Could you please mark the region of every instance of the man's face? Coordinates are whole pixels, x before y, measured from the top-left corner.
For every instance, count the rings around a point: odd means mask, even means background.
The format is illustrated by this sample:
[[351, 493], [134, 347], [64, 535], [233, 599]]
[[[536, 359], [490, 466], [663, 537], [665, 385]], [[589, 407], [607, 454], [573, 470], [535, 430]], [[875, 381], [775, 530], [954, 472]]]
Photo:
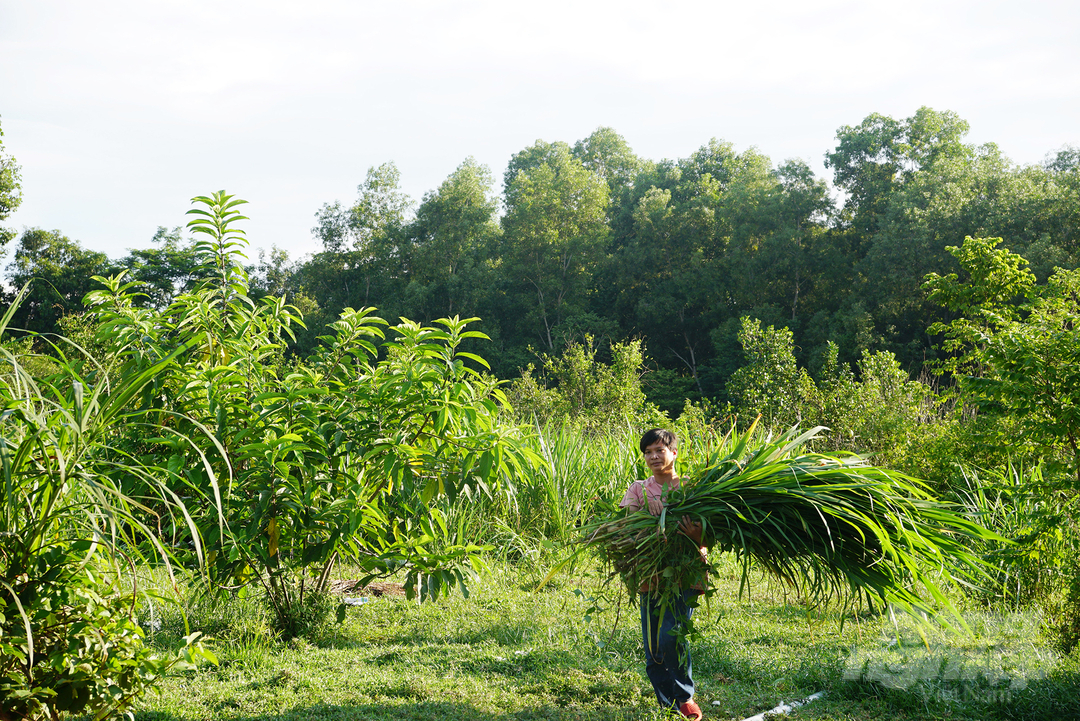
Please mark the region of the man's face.
[[673, 471], [674, 462], [678, 452], [668, 447], [661, 442], [658, 441], [647, 446], [644, 452], [644, 456], [647, 464], [654, 475], [661, 474], [667, 474]]

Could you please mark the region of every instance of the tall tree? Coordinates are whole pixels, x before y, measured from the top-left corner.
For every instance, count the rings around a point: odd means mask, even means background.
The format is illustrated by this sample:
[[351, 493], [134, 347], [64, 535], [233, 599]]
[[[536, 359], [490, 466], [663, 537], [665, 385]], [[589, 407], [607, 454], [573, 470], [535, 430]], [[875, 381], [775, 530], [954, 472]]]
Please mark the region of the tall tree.
[[1076, 192], [1058, 181], [1058, 176], [1040, 167], [1018, 167], [990, 143], [964, 152], [939, 155], [930, 165], [914, 173], [892, 193], [864, 256], [855, 267], [865, 282], [856, 292], [866, 299], [879, 327], [893, 327], [892, 349], [909, 367], [920, 360], [927, 343], [923, 330], [943, 316], [924, 297], [920, 284], [928, 273], [952, 273], [959, 269], [956, 260], [947, 248], [959, 245], [966, 236], [1005, 237], [1010, 250], [1027, 256], [1035, 276], [1044, 281], [1056, 267], [1075, 267], [1080, 260], [1075, 224], [1080, 219], [1075, 204]]
[[929, 328], [929, 333], [944, 335], [943, 349], [948, 355], [940, 370], [956, 376], [982, 374], [979, 357], [986, 347], [986, 341], [1004, 324], [1021, 319], [1018, 302], [1036, 286], [1036, 278], [1028, 268], [1026, 259], [1004, 248], [997, 248], [1002, 242], [1001, 238], [973, 238], [968, 236], [961, 247], [951, 246], [945, 249], [956, 258], [966, 277], [962, 282], [958, 273], [941, 276], [936, 273], [927, 274], [923, 286], [929, 301], [957, 315], [948, 323], [937, 323]]
[[[797, 337], [800, 360], [805, 364], [810, 357], [824, 354], [828, 338], [806, 338], [805, 333], [816, 317], [833, 313], [846, 298], [852, 277], [850, 261], [836, 245], [828, 224], [833, 215], [833, 205], [826, 186], [802, 161], [787, 161], [774, 171], [766, 164], [756, 167], [750, 165], [729, 184], [725, 205], [732, 228], [732, 239], [725, 261], [725, 281], [738, 312], [789, 328]], [[729, 321], [725, 327], [723, 343], [732, 347], [736, 325]]]
[[11, 326], [37, 332], [57, 332], [60, 317], [68, 313], [81, 311], [83, 297], [98, 284], [91, 277], [110, 273], [113, 268], [105, 254], [83, 249], [79, 243], [64, 236], [59, 230], [47, 231], [32, 227], [22, 234], [12, 260], [6, 269], [9, 281], [16, 288], [32, 282], [29, 293], [14, 314]]
[[442, 317], [482, 315], [487, 309], [482, 306], [491, 282], [491, 258], [500, 229], [495, 217], [499, 203], [492, 191], [493, 179], [490, 170], [469, 157], [435, 191], [428, 193], [418, 208], [415, 219], [403, 232], [408, 257], [407, 316], [431, 320]]
[[608, 218], [614, 232], [618, 232], [619, 215], [633, 189], [634, 182], [644, 163], [633, 151], [624, 138], [609, 127], [600, 127], [586, 138], [577, 142], [573, 147], [573, 155], [580, 160], [586, 168], [596, 173], [607, 182], [609, 190], [609, 209]]
[[146, 298], [134, 298], [136, 302], [140, 301], [159, 309], [167, 307], [178, 294], [191, 289], [197, 282], [205, 277], [205, 270], [199, 265], [192, 240], [183, 236], [181, 228], [177, 227], [170, 230], [159, 226], [151, 241], [156, 247], [129, 250], [129, 255], [119, 261], [117, 265], [130, 269], [127, 280], [142, 283], [140, 290]]
[[[20, 168], [13, 157], [5, 154], [2, 138], [4, 133], [0, 127], [0, 221], [5, 220], [21, 204], [21, 181]], [[15, 234], [14, 230], [0, 226], [0, 249], [14, 238]]]
[[718, 251], [723, 247], [712, 242], [714, 213], [708, 206], [707, 192], [681, 205], [673, 201], [672, 190], [652, 187], [640, 200], [634, 213], [634, 235], [619, 254], [618, 264], [621, 281], [619, 303], [633, 330], [649, 339], [650, 352], [665, 365], [676, 365], [692, 377], [700, 393], [699, 367], [705, 358], [702, 354], [709, 346], [707, 331], [711, 320], [710, 311], [718, 301], [717, 265]]
[[938, 158], [968, 154], [971, 150], [960, 142], [969, 130], [968, 124], [951, 111], [939, 112], [923, 106], [911, 117], [900, 121], [873, 112], [858, 127], [842, 126], [837, 132], [839, 144], [833, 152], [826, 154], [826, 166], [834, 170], [834, 184], [849, 194], [844, 207], [847, 220], [856, 234], [866, 241], [877, 229], [878, 220], [884, 212], [894, 189], [920, 170], [933, 164]]
[[789, 319], [812, 306], [819, 253], [831, 204], [825, 187], [803, 163], [790, 162], [775, 171], [769, 159], [753, 149], [738, 154], [731, 144], [714, 139], [684, 160], [656, 163], [636, 178], [632, 229], [615, 251], [619, 294], [615, 306], [626, 329], [646, 335], [652, 357], [668, 368], [677, 367], [691, 377], [702, 395], [714, 392], [733, 368], [706, 383], [701, 376], [715, 350], [710, 332], [722, 326], [733, 344], [739, 314], [770, 304], [786, 310]]
[[343, 308], [379, 305], [390, 318], [401, 314], [401, 301], [405, 280], [404, 259], [401, 252], [401, 238], [412, 204], [409, 197], [399, 189], [400, 173], [392, 162], [368, 169], [365, 181], [358, 186], [358, 199], [347, 209], [338, 202], [324, 205], [316, 214], [318, 223], [312, 230], [314, 236], [322, 242], [324, 250], [317, 254], [298, 271], [296, 283], [318, 303], [321, 316], [309, 323], [315, 335], [322, 334], [322, 323], [335, 320]]
[[969, 125], [952, 112], [939, 112], [925, 107], [901, 121], [874, 114], [857, 127], [838, 130], [839, 146], [827, 156], [827, 164], [834, 169], [837, 186], [849, 193], [836, 237], [847, 248], [857, 275], [851, 296], [864, 304], [885, 344], [910, 371], [916, 371], [925, 358], [933, 358], [924, 329], [943, 318], [941, 311], [927, 302], [920, 286], [926, 273], [953, 273], [959, 268], [946, 247], [956, 246], [967, 236], [1005, 236], [1011, 249], [1024, 252], [1040, 280], [1049, 276], [1055, 266], [1074, 267], [1078, 263], [1076, 189], [1068, 185], [1068, 153], [1042, 167], [1017, 167], [993, 143], [976, 147], [962, 143]]
[[607, 183], [573, 156], [567, 144], [538, 142], [512, 158], [506, 178], [505, 199], [507, 210], [502, 222], [504, 233], [501, 253], [508, 293], [520, 310], [530, 335], [548, 351], [554, 350], [559, 342], [559, 326], [570, 317], [585, 312], [597, 265], [605, 254], [608, 231], [605, 221], [609, 195]]
[[323, 244], [325, 251], [337, 253], [351, 251], [374, 254], [380, 250], [380, 244], [404, 224], [412, 203], [408, 196], [400, 190], [400, 172], [391, 161], [380, 166], [369, 168], [364, 182], [358, 186], [358, 198], [350, 208], [343, 208], [339, 201], [325, 204], [317, 214], [318, 225], [311, 231]]

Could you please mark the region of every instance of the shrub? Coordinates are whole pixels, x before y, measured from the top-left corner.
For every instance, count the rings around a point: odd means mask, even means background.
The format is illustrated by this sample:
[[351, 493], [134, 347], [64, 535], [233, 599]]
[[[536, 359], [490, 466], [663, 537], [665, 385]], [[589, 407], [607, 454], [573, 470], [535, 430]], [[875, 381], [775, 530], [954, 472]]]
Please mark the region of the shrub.
[[141, 428], [124, 439], [130, 453], [149, 454], [169, 470], [170, 491], [189, 498], [191, 522], [171, 524], [178, 541], [203, 537], [211, 586], [222, 594], [244, 586], [258, 586], [273, 607], [277, 630], [290, 638], [313, 626], [309, 595], [326, 591], [334, 564], [343, 558], [362, 568], [368, 579], [405, 571], [408, 592], [434, 597], [464, 582], [479, 547], [436, 547], [449, 534], [438, 499], [489, 493], [531, 458], [521, 446], [522, 430], [506, 425], [500, 415], [501, 391], [475, 369], [488, 367], [480, 356], [460, 350], [464, 340], [487, 337], [466, 327], [471, 319], [440, 319], [430, 328], [404, 319], [387, 334], [372, 308], [344, 310], [311, 359], [283, 364], [280, 351], [300, 322], [297, 310], [280, 298], [252, 299], [240, 249], [245, 245], [238, 207], [246, 202], [222, 192], [194, 198], [192, 231], [206, 237], [193, 247], [204, 281], [159, 313], [146, 312], [122, 277], [98, 278], [106, 288], [87, 295], [99, 322], [99, 336], [128, 373], [171, 353], [182, 359], [142, 401], [169, 427], [150, 440]]
[[523, 420], [536, 419], [542, 424], [567, 419], [595, 432], [612, 430], [630, 424], [635, 427], [662, 425], [668, 420], [653, 404], [647, 402], [641, 387], [644, 359], [641, 340], [611, 345], [612, 363], [608, 365], [596, 360], [597, 351], [588, 335], [585, 344], [570, 343], [560, 357], [542, 355], [541, 377], [551, 383], [549, 388], [533, 375], [536, 369], [531, 365], [509, 388], [507, 397], [517, 416]]
[[51, 719], [59, 712], [94, 714], [98, 718], [127, 710], [168, 670], [192, 666], [197, 657], [212, 659], [208, 653], [190, 644], [199, 634], [187, 637], [183, 649], [172, 655], [158, 655], [143, 644], [143, 634], [133, 617], [134, 589], [122, 590], [110, 569], [96, 562], [95, 544], [87, 540], [35, 549], [7, 537], [0, 553], [0, 584], [9, 594], [0, 596], [0, 718]]
[[926, 425], [938, 420], [936, 396], [927, 385], [910, 379], [891, 352], [865, 353], [858, 363], [858, 378], [850, 368], [838, 361], [838, 347], [830, 341], [816, 394], [812, 395], [815, 411], [806, 413], [813, 421], [830, 429], [825, 446], [830, 451], [843, 450], [874, 455], [874, 463], [892, 467], [904, 467], [910, 449], [923, 439]]
[[[0, 718], [57, 718], [62, 711], [87, 712], [102, 716], [126, 708], [167, 669], [201, 656], [213, 659], [187, 637], [179, 655], [167, 660], [147, 653], [141, 644], [141, 633], [133, 618], [133, 592], [119, 590], [120, 569], [146, 541], [166, 560], [165, 548], [138, 516], [149, 516], [147, 506], [123, 493], [123, 478], [142, 477], [148, 494], [157, 494], [162, 508], [183, 516], [183, 506], [160, 486], [165, 470], [147, 466], [112, 445], [119, 427], [145, 427], [145, 412], [128, 410], [128, 403], [173, 361], [170, 357], [109, 383], [104, 378], [95, 384], [80, 376], [73, 364], [60, 360], [55, 376], [40, 381], [26, 371], [18, 357], [0, 345], [4, 371], [0, 375], [0, 400], [5, 406], [0, 418]], [[25, 288], [0, 321], [1, 336], [19, 302], [27, 296]]]
[[728, 381], [727, 391], [741, 418], [748, 422], [760, 414], [765, 427], [771, 429], [786, 429], [800, 423], [808, 410], [815, 391], [813, 382], [805, 370], [798, 368], [793, 352], [794, 347], [793, 334], [788, 328], [762, 327], [759, 320], [744, 316], [738, 337], [747, 358], [747, 364], [736, 371]]

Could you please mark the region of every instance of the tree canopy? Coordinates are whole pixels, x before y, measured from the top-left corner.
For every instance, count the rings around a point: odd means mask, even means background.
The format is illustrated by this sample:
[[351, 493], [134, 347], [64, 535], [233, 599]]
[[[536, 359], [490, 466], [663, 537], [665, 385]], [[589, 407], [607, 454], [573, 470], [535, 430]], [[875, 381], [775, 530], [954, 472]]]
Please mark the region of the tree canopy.
[[[328, 201], [317, 211], [313, 234], [321, 250], [295, 262], [277, 250], [249, 266], [253, 294], [290, 296], [302, 307], [308, 328], [299, 328], [288, 352], [305, 357], [345, 307], [377, 306], [383, 316], [428, 320], [455, 315], [476, 316], [493, 341], [492, 372], [512, 379], [528, 366], [592, 337], [599, 361], [610, 361], [613, 344], [640, 340], [645, 366], [670, 388], [659, 394], [728, 401], [730, 378], [747, 361], [738, 338], [745, 316], [789, 332], [795, 360], [817, 378], [834, 346], [838, 362], [852, 367], [866, 353], [889, 352], [909, 375], [948, 360], [953, 351], [936, 334], [961, 311], [926, 296], [925, 276], [948, 277], [960, 270], [951, 249], [967, 238], [1002, 238], [1005, 248], [1026, 258], [1034, 282], [1044, 285], [1056, 269], [1080, 266], [1080, 151], [1070, 146], [1053, 151], [1041, 165], [1017, 166], [993, 144], [967, 144], [968, 123], [955, 113], [923, 107], [904, 119], [875, 113], [837, 130], [837, 145], [825, 155], [835, 192], [800, 159], [777, 163], [753, 147], [743, 150], [714, 137], [683, 159], [642, 159], [616, 130], [604, 126], [576, 142], [539, 140], [511, 156], [498, 189], [490, 169], [467, 157], [441, 185], [415, 202], [402, 191], [400, 172], [391, 161], [369, 169], [352, 202]], [[125, 267], [146, 297], [137, 302], [161, 308], [200, 281], [191, 238], [161, 228], [147, 247], [113, 263], [55, 232], [28, 230], [7, 275], [13, 286], [38, 277], [38, 295], [22, 311], [31, 327], [50, 330], [93, 284], [85, 280], [109, 264]], [[9, 209], [18, 198], [18, 167], [0, 152], [2, 189]]]

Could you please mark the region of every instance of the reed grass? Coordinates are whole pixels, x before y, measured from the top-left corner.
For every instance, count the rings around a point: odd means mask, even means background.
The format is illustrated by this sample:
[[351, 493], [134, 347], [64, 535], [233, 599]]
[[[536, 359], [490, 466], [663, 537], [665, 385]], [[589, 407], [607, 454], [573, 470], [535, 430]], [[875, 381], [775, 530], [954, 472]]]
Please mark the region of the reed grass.
[[798, 435], [795, 430], [755, 444], [753, 428], [726, 445], [665, 498], [665, 510], [657, 517], [644, 510], [622, 516], [607, 516], [583, 527], [582, 542], [599, 550], [631, 592], [646, 585], [663, 601], [672, 599], [681, 589], [702, 581], [708, 566], [702, 563], [696, 544], [676, 530], [683, 515], [703, 524], [703, 542], [714, 551], [733, 551], [742, 563], [744, 583], [752, 563], [761, 567], [814, 602], [841, 596], [844, 600], [870, 599], [908, 611], [935, 615], [948, 608], [958, 617], [946, 591], [949, 584], [975, 585], [986, 577], [980, 560], [968, 546], [998, 536], [956, 512], [955, 506], [936, 500], [919, 480], [872, 466], [856, 455], [834, 456], [806, 452], [803, 447], [823, 430], [819, 427]]
[[[577, 539], [579, 529], [597, 516], [611, 511], [632, 481], [650, 475], [637, 444], [642, 431], [629, 423], [622, 429], [600, 433], [590, 431], [579, 424], [551, 421], [533, 426], [536, 430], [529, 440], [532, 449], [542, 462], [531, 467], [522, 468], [519, 474], [503, 485], [508, 492], [488, 497], [477, 496], [468, 504], [446, 505], [445, 510], [455, 543], [474, 543], [503, 549], [508, 560], [533, 557], [548, 549], [562, 548]], [[693, 418], [674, 423], [674, 430], [681, 439], [678, 464], [681, 472], [705, 463], [708, 458], [726, 448], [732, 440], [718, 427]]]

